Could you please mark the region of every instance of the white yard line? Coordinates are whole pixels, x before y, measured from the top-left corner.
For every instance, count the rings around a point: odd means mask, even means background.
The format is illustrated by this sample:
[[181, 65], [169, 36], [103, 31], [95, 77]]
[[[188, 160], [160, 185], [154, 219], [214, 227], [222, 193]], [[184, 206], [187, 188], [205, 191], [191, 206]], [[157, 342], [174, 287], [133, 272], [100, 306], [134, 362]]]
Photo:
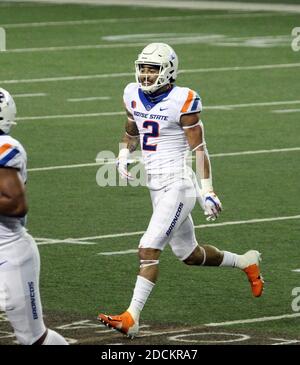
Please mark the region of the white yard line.
[[121, 255], [133, 253], [137, 253], [138, 251], [138, 249], [127, 249], [129, 250], [120, 251], [106, 252], [101, 252], [96, 254], [99, 255], [110, 256], [113, 255]]
[[163, 22], [186, 21], [198, 20], [211, 19], [223, 19], [246, 18], [267, 17], [282, 16], [286, 16], [291, 15], [286, 13], [281, 13], [275, 14], [271, 12], [269, 13], [247, 13], [215, 14], [194, 15], [172, 16], [148, 17], [120, 18], [92, 19], [79, 20], [57, 21], [42, 22], [20, 23], [11, 23], [5, 24], [1, 23], [1, 26], [7, 29], [14, 28], [40, 27], [63, 26], [103, 24], [119, 24], [124, 23], [151, 22]]
[[95, 113], [79, 114], [75, 114], [55, 115], [38, 116], [28, 117], [22, 117], [16, 118], [17, 121], [21, 121], [40, 120], [59, 119], [79, 118], [86, 118], [102, 116], [104, 116], [125, 115], [125, 111], [122, 111], [118, 112], [109, 112]]
[[253, 219], [241, 221], [237, 221], [218, 223], [214, 223], [213, 225], [209, 224], [195, 226], [195, 228], [210, 228], [217, 227], [234, 225], [249, 224], [259, 223], [277, 221], [281, 221], [295, 219], [300, 219], [300, 215], [297, 215], [293, 216], [277, 217], [271, 218]]
[[[41, 3], [36, 3], [38, 2], [32, 3], [26, 3], [22, 0], [21, 4], [20, 2], [19, 4], [19, 0], [5, 0], [10, 2], [1, 3], [3, 2], [0, 3], [0, 7], [8, 7], [10, 8], [15, 7], [19, 8], [28, 7], [41, 7], [50, 6], [53, 4]], [[18, 3], [16, 4], [14, 4], [14, 1], [18, 1]]]
[[70, 98], [66, 100], [69, 102], [80, 102], [101, 100], [109, 100], [112, 98], [109, 96], [97, 96], [99, 97], [94, 97], [78, 98]]
[[[19, 117], [15, 120], [22, 121], [45, 120], [50, 119], [57, 119], [82, 118], [88, 118], [93, 117], [106, 116], [125, 115], [125, 111], [118, 111], [116, 112], [106, 112], [96, 113], [76, 114], [72, 114], [50, 115], [39, 116], [25, 117]], [[259, 107], [279, 105], [283, 105], [300, 104], [300, 100], [294, 100], [290, 101], [283, 101], [255, 103], [241, 104], [218, 105], [212, 106], [205, 106], [203, 110], [230, 110], [238, 108], [253, 107]], [[300, 110], [300, 109], [293, 109], [296, 110]]]
[[43, 171], [47, 171], [63, 169], [77, 168], [88, 167], [98, 166], [102, 164], [96, 162], [94, 163], [77, 164], [69, 165], [51, 166], [47, 167], [31, 168], [30, 168], [26, 171], [30, 172]]
[[29, 93], [27, 94], [17, 94], [11, 95], [15, 98], [20, 98], [35, 97], [43, 97], [48, 95], [45, 93]]
[[[101, 116], [106, 116], [123, 115], [126, 113], [123, 111], [119, 111], [117, 112], [106, 112], [96, 113], [78, 114], [46, 115], [42, 116], [22, 117], [16, 118], [16, 120], [22, 121], [50, 119], [55, 119], [78, 118], [85, 118]], [[300, 100], [296, 100], [292, 101], [283, 101], [271, 102], [259, 103], [237, 104], [224, 105], [208, 106], [204, 107], [204, 110], [229, 110], [237, 108], [264, 106], [282, 105], [289, 104], [300, 104]], [[286, 111], [300, 111], [300, 109], [289, 109]], [[96, 98], [91, 98], [89, 99], [93, 100]], [[106, 100], [105, 98], [101, 100]]]
[[87, 245], [95, 245], [96, 243], [97, 242], [87, 241], [81, 240], [76, 238], [76, 239], [71, 238], [61, 239], [55, 239], [41, 238], [35, 237], [35, 241], [36, 241], [38, 245], [45, 245], [62, 243], [67, 244], [71, 244], [82, 245], [80, 244]]
[[289, 68], [300, 67], [300, 63], [288, 63], [286, 64], [272, 64], [260, 65], [246, 66], [226, 67], [218, 67], [206, 68], [192, 69], [180, 70], [179, 73], [195, 73], [216, 72], [235, 71], [256, 70], [272, 69], [283, 68]]
[[246, 155], [272, 153], [288, 152], [292, 152], [299, 151], [300, 149], [300, 147], [296, 147], [294, 148], [288, 148], [278, 149], [262, 150], [244, 151], [228, 153], [210, 154], [210, 157], [220, 157], [235, 156]]
[[6, 49], [5, 54], [12, 53], [21, 53], [44, 52], [54, 52], [59, 51], [78, 50], [101, 49], [111, 49], [115, 48], [119, 49], [121, 48], [136, 47], [140, 47], [145, 45], [145, 41], [140, 43], [131, 43], [109, 44], [97, 44], [85, 45], [87, 44], [81, 45], [63, 46], [59, 46], [32, 48], [26, 48], [10, 49]]
[[284, 113], [291, 113], [300, 112], [300, 109], [284, 109], [280, 110], [274, 110], [271, 112], [276, 113], [281, 113], [279, 114]]
[[[128, 72], [124, 73], [120, 73], [102, 74], [86, 75], [70, 76], [52, 77], [40, 78], [30, 79], [8, 80], [4, 80], [0, 81], [0, 84], [11, 84], [30, 83], [49, 82], [66, 81], [70, 81], [87, 80], [92, 79], [113, 78], [134, 76], [134, 73], [130, 72], [131, 73]], [[299, 66], [295, 66], [300, 68], [300, 64], [299, 62]]]
[[[98, 6], [104, 5], [117, 6], [115, 5], [124, 6], [135, 6], [159, 8], [164, 7], [164, 8], [187, 9], [210, 10], [222, 10], [260, 11], [288, 12], [295, 13], [300, 13], [300, 6], [296, 4], [283, 4], [257, 3], [238, 2], [228, 1], [192, 1], [166, 0], [162, 1], [136, 0], [65, 0], [35, 0], [36, 2], [43, 3], [56, 3], [60, 4], [64, 3], [75, 4], [88, 4]], [[9, 0], [13, 2], [18, 0]]]
[[122, 35], [110, 35], [102, 37], [102, 41], [107, 42], [100, 44], [97, 42], [93, 44], [85, 44], [61, 45], [44, 47], [20, 48], [12, 48], [6, 49], [6, 53], [50, 52], [57, 51], [79, 50], [124, 48], [133, 47], [140, 47], [145, 45], [145, 42], [148, 42], [157, 40], [164, 41], [171, 45], [204, 44], [214, 46], [255, 47], [262, 47], [275, 46], [288, 47], [291, 42], [290, 36], [286, 34], [274, 36], [270, 36], [258, 35], [250, 37], [229, 37], [222, 34], [175, 33], [150, 33], [142, 35], [138, 34]]
[[294, 313], [292, 314], [287, 314], [275, 316], [264, 317], [258, 318], [246, 319], [230, 321], [213, 323], [204, 324], [205, 326], [210, 327], [226, 326], [242, 324], [247, 323], [253, 323], [271, 321], [286, 319], [300, 317], [300, 313]]
[[[145, 231], [137, 231], [135, 232], [128, 232], [111, 234], [94, 236], [84, 237], [78, 238], [56, 239], [49, 239], [47, 242], [47, 238], [36, 238], [37, 242], [41, 245], [46, 244], [65, 243], [82, 244], [86, 244], [85, 241], [91, 241], [112, 238], [126, 237], [133, 236], [143, 235]], [[218, 223], [205, 224], [201, 225], [197, 225], [194, 227], [195, 229], [212, 228], [228, 226], [236, 225], [251, 224], [271, 222], [299, 219], [300, 219], [300, 215], [296, 215], [292, 216], [287, 216], [266, 218], [254, 219], [237, 221], [233, 221]], [[89, 244], [99, 244], [96, 242], [89, 242]]]
[[294, 270], [290, 270], [293, 272], [298, 272], [296, 273], [300, 272], [300, 269], [296, 269]]
[[[291, 41], [289, 36], [285, 35], [275, 37], [269, 36], [270, 37], [259, 36], [253, 37], [223, 38], [224, 37], [219, 35], [197, 36], [193, 35], [189, 36], [175, 36], [171, 37], [166, 34], [161, 34], [159, 38], [171, 45], [204, 44], [209, 45], [243, 47], [260, 47], [269, 42], [276, 44], [282, 47], [288, 47]], [[126, 43], [115, 43], [111, 42], [104, 44], [92, 44], [70, 45], [43, 47], [24, 48], [10, 49], [6, 49], [5, 54], [16, 53], [48, 52], [50, 52], [77, 50], [81, 51], [95, 49], [107, 49], [137, 47], [144, 47], [146, 42], [154, 41], [158, 39], [159, 34], [155, 34], [153, 38], [148, 38], [145, 34], [143, 42]], [[122, 39], [118, 40], [122, 42]]]
[[[208, 110], [221, 109], [228, 110], [236, 108], [254, 107], [259, 106], [266, 106], [283, 105], [287, 105], [300, 104], [300, 100], [292, 100], [288, 101], [283, 101], [267, 102], [251, 103], [239, 104], [227, 105], [207, 106], [203, 106], [204, 110]], [[292, 110], [297, 110], [299, 111], [300, 109], [289, 109]], [[272, 111], [275, 112], [277, 111]]]
[[[114, 78], [134, 76], [134, 73], [130, 72], [124, 73], [97, 74], [89, 75], [65, 76], [55, 77], [37, 78], [27, 79], [5, 80], [0, 80], [0, 84], [10, 84], [33, 83], [46, 82], [69, 81], [87, 80], [91, 79]], [[300, 63], [288, 63], [284, 64], [268, 64], [262, 65], [242, 66], [220, 67], [189, 69], [180, 70], [178, 74], [193, 73], [219, 72], [241, 71], [248, 70], [260, 70], [271, 69], [292, 68], [296, 68], [300, 67]]]
[[[248, 155], [261, 154], [278, 153], [293, 152], [300, 151], [300, 147], [296, 147], [292, 148], [275, 149], [265, 150], [258, 150], [234, 152], [224, 153], [210, 154], [210, 157], [214, 158], [217, 157], [224, 157], [237, 156]], [[101, 166], [105, 164], [115, 164], [116, 160], [112, 159], [105, 162], [99, 162], [80, 164], [63, 165], [53, 166], [44, 167], [30, 168], [26, 171], [30, 172], [47, 171], [63, 169], [79, 168], [90, 167]], [[133, 161], [136, 162], [138, 161]]]
[[270, 338], [270, 340], [276, 341], [280, 341], [276, 343], [272, 343], [271, 345], [286, 345], [298, 343], [300, 342], [299, 340], [289, 340], [281, 338]]

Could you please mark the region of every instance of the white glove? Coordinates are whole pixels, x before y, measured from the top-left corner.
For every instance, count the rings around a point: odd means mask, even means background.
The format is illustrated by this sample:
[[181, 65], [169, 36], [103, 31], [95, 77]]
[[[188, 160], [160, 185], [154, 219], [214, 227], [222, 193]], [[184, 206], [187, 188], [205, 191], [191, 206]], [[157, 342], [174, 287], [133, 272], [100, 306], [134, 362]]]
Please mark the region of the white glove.
[[134, 179], [130, 173], [127, 168], [130, 162], [128, 158], [130, 153], [129, 150], [130, 149], [124, 148], [120, 150], [119, 155], [116, 161], [116, 165], [119, 173], [122, 179], [127, 180], [134, 180]]
[[203, 195], [204, 207], [204, 214], [207, 216], [206, 220], [209, 221], [215, 221], [222, 209], [222, 205], [219, 199], [215, 193], [213, 192], [208, 192]]

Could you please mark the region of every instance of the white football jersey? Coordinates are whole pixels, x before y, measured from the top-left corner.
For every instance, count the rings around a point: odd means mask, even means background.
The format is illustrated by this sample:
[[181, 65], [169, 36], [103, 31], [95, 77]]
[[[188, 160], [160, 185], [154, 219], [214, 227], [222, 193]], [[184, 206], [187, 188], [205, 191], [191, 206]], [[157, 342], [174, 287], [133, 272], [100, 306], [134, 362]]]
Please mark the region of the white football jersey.
[[[26, 152], [21, 144], [15, 139], [10, 136], [6, 135], [0, 135], [0, 168], [7, 167], [13, 168], [17, 169], [24, 184], [26, 183], [27, 177], [26, 164], [27, 166], [27, 157]], [[0, 215], [0, 246], [8, 243], [14, 240], [19, 237], [24, 230], [23, 226], [25, 219], [23, 218], [8, 217], [6, 216]]]
[[139, 131], [141, 148], [146, 171], [148, 175], [157, 174], [167, 174], [182, 173], [185, 166], [185, 161], [189, 148], [185, 134], [180, 124], [180, 119], [183, 114], [196, 113], [202, 110], [201, 100], [198, 94], [194, 91], [188, 88], [175, 86], [169, 91], [162, 95], [160, 101], [155, 103], [151, 102], [138, 86], [138, 83], [129, 83], [124, 90], [124, 102], [127, 109], [132, 115]]

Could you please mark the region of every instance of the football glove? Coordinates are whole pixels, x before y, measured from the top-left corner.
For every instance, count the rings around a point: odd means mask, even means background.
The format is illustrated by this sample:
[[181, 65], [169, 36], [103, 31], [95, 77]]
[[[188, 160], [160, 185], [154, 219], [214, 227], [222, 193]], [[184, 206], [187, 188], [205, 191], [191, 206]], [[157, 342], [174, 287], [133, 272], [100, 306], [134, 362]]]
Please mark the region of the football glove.
[[219, 199], [215, 193], [213, 192], [208, 192], [203, 195], [204, 207], [204, 214], [207, 216], [206, 220], [209, 221], [215, 221], [219, 214], [222, 210], [222, 205]]
[[120, 175], [122, 179], [127, 180], [134, 180], [134, 179], [128, 170], [128, 166], [131, 161], [128, 158], [130, 153], [128, 149], [126, 148], [124, 148], [120, 150], [119, 155], [116, 161], [116, 166]]

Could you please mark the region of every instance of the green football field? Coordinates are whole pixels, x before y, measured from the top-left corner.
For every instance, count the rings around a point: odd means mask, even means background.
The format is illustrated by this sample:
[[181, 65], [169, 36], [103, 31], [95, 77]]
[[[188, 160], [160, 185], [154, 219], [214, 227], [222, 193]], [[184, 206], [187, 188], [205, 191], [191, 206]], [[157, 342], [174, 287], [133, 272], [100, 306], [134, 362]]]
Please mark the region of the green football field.
[[[11, 134], [26, 147], [28, 155], [28, 196], [29, 202], [28, 229], [38, 242], [42, 262], [40, 287], [46, 323], [77, 344], [93, 344], [128, 343], [120, 334], [109, 331], [95, 320], [99, 311], [117, 315], [126, 309], [131, 299], [139, 264], [136, 251], [140, 239], [148, 224], [152, 209], [147, 187], [98, 187], [95, 176], [101, 165], [95, 163], [97, 154], [102, 151], [117, 153], [126, 118], [123, 112], [123, 90], [127, 83], [134, 81], [134, 61], [142, 48], [150, 42], [165, 42], [173, 46], [179, 58], [180, 68], [177, 85], [190, 87], [200, 94], [204, 107], [202, 115], [213, 170], [214, 186], [224, 206], [224, 211], [216, 223], [207, 223], [199, 205], [192, 211], [198, 242], [214, 245], [221, 249], [241, 253], [254, 248], [262, 253], [262, 271], [265, 281], [264, 296], [253, 298], [245, 274], [236, 269], [188, 267], [176, 259], [168, 247], [163, 253], [160, 262], [160, 277], [142, 314], [140, 337], [129, 343], [144, 344], [198, 344], [202, 343], [247, 344], [300, 343], [300, 208], [300, 53], [292, 50], [292, 29], [300, 25], [299, 14], [287, 13], [196, 10], [110, 6], [52, 5], [0, 2], [0, 25], [6, 32], [6, 51], [0, 52], [0, 85], [14, 95], [18, 110], [18, 125]], [[0, 319], [0, 344], [14, 343], [10, 328], [3, 315]]]

